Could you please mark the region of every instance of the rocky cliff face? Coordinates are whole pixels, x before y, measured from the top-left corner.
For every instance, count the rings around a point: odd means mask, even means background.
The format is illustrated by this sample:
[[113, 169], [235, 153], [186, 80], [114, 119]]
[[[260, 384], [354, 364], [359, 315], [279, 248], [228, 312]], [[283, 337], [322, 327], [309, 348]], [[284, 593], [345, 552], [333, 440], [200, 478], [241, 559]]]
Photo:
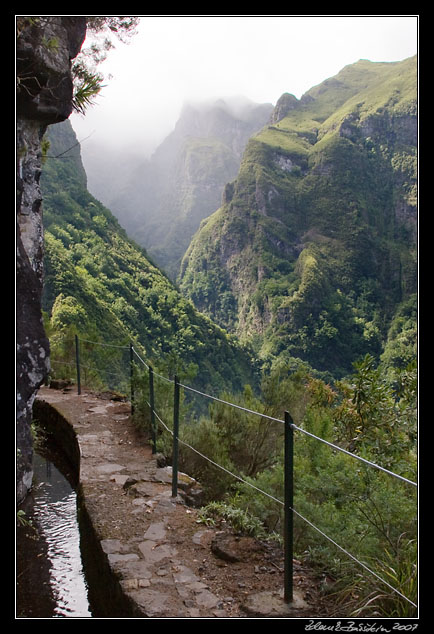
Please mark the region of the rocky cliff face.
[[254, 340], [259, 354], [266, 362], [282, 355], [303, 359], [317, 369], [341, 376], [350, 371], [352, 362], [365, 354], [380, 355], [396, 306], [416, 292], [417, 164], [417, 75], [416, 58], [397, 63], [372, 63], [364, 60], [345, 68], [336, 76], [311, 89], [299, 101], [287, 92], [279, 99], [269, 125], [249, 140], [237, 178], [225, 191], [221, 208], [201, 225], [181, 263], [180, 288], [204, 313], [242, 337]]
[[16, 263], [17, 267], [16, 287], [17, 369], [17, 500], [21, 501], [25, 496], [32, 482], [32, 442], [30, 429], [33, 402], [38, 389], [49, 371], [49, 347], [42, 323], [41, 302], [43, 279], [43, 249], [42, 199], [39, 185], [42, 153], [41, 141], [48, 125], [67, 119], [72, 111], [73, 84], [71, 74], [71, 60], [78, 54], [86, 34], [86, 21], [84, 17], [47, 16], [30, 18], [18, 17], [17, 22], [17, 197]]
[[[185, 106], [173, 131], [156, 150], [150, 160], [138, 164], [118, 188], [116, 195], [109, 199], [102, 189], [109, 190], [107, 185], [94, 193], [112, 210], [128, 233], [139, 244], [144, 247], [156, 262], [173, 280], [177, 277], [181, 260], [201, 222], [220, 206], [225, 185], [236, 177], [244, 149], [249, 138], [258, 131], [268, 122], [272, 109], [272, 104], [257, 104], [241, 98], [237, 101], [228, 99], [205, 104]], [[101, 170], [100, 161], [96, 169]], [[120, 177], [114, 174], [112, 180]]]

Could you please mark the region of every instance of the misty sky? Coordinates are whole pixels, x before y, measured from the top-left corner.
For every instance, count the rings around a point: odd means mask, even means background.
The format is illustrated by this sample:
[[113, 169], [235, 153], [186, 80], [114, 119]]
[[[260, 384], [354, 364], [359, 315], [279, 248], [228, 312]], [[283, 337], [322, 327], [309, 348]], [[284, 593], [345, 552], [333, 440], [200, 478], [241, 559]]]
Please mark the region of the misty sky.
[[254, 101], [274, 104], [285, 91], [299, 97], [313, 86], [336, 74], [345, 66], [361, 59], [376, 61], [399, 61], [418, 53], [418, 21], [416, 16], [142, 16], [137, 34], [127, 46], [118, 42], [100, 69], [105, 75], [112, 74], [94, 105], [85, 116], [71, 115], [71, 122], [82, 145], [83, 160], [86, 164], [86, 149], [104, 142], [110, 152], [133, 144], [135, 150], [147, 155], [173, 130], [184, 102], [238, 95], [242, 95]]

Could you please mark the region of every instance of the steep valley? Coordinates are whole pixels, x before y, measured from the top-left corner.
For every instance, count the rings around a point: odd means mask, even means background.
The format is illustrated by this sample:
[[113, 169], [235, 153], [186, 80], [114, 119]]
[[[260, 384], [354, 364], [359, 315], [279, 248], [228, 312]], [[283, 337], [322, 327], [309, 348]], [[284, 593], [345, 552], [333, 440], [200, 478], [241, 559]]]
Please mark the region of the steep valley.
[[[278, 544], [285, 542], [285, 562], [295, 564], [293, 577], [314, 606], [315, 617], [329, 612], [329, 601], [335, 601], [340, 615], [407, 618], [416, 615], [418, 600], [418, 391], [417, 387], [418, 263], [418, 170], [417, 59], [388, 63], [356, 62], [297, 98], [285, 92], [275, 105], [216, 102], [205, 109], [186, 107], [174, 131], [147, 162], [123, 156], [101, 160], [100, 169], [123, 163], [118, 178], [101, 198], [90, 190], [79, 143], [69, 120], [74, 98], [72, 62], [84, 40], [88, 23], [78, 15], [20, 19], [18, 38], [20, 58], [38, 72], [37, 81], [22, 73], [18, 91], [17, 216], [17, 501], [19, 505], [32, 487], [33, 424], [44, 407], [40, 401], [62, 402], [87, 446], [81, 455], [102, 477], [90, 477], [90, 507], [98, 511], [96, 525], [115, 527], [109, 538], [130, 540], [133, 525], [140, 530], [133, 552], [111, 543], [107, 554], [141, 563], [144, 522], [151, 520], [147, 498], [169, 480], [148, 482], [144, 463], [154, 452], [148, 466], [188, 481], [187, 496], [197, 512], [178, 504], [179, 522], [170, 533], [179, 549], [178, 570], [157, 566], [153, 575], [128, 578], [130, 589], [143, 591], [147, 608], [156, 587], [165, 592], [174, 575], [191, 562], [194, 575], [209, 573], [210, 588], [231, 617], [239, 617], [235, 597], [246, 598], [255, 588], [274, 591], [276, 574], [283, 575]], [[242, 568], [204, 566], [202, 535], [234, 531], [237, 544], [260, 539], [271, 566], [247, 556]], [[197, 597], [172, 587], [177, 614], [198, 615]], [[77, 448], [57, 414], [52, 421], [66, 446]], [[83, 391], [70, 389], [80, 363]], [[146, 544], [145, 553], [156, 556], [153, 544]], [[143, 366], [130, 361], [145, 358]]]
[[45, 160], [41, 182], [44, 202], [45, 252], [45, 273], [43, 303], [46, 330], [51, 340], [51, 358], [60, 361], [70, 358], [74, 334], [104, 344], [123, 345], [133, 341], [148, 361], [170, 373], [193, 377], [200, 388], [228, 389], [232, 387], [241, 389], [245, 383], [253, 383], [257, 380], [251, 356], [235, 339], [195, 309], [191, 301], [184, 298], [169, 280], [148, 258], [146, 252], [129, 238], [110, 211], [88, 192], [86, 175], [81, 162], [80, 149], [70, 121], [49, 127], [47, 135], [49, 146]]
[[[78, 141], [69, 118], [74, 108], [84, 109], [100, 85], [86, 83], [74, 64], [95, 17], [109, 30], [126, 27], [121, 16], [17, 16], [17, 30], [16, 451], [17, 521], [33, 541], [35, 528], [25, 510], [37, 485], [34, 456], [46, 433], [53, 433], [78, 470], [80, 495], [85, 502], [83, 552], [97, 562], [94, 587], [101, 596], [104, 616], [117, 617], [111, 591], [122, 589], [140, 603], [139, 617], [279, 617], [282, 604], [281, 586], [292, 578], [298, 596], [283, 617], [391, 618], [398, 620], [417, 616], [419, 603], [418, 324], [418, 167], [417, 58], [378, 64], [363, 59], [308, 90], [300, 99], [285, 92], [275, 105], [222, 101], [186, 107], [176, 127], [147, 162], [133, 156], [101, 157], [100, 170], [123, 166], [101, 197], [91, 192]], [[27, 564], [33, 546], [16, 544], [23, 567], [17, 571], [17, 593], [42, 596], [46, 571], [31, 578]], [[103, 578], [101, 564], [114, 564], [110, 585]], [[52, 560], [46, 548], [35, 556], [48, 567]]]
[[[291, 363], [305, 363], [331, 381], [351, 373], [354, 362], [369, 353], [387, 365], [404, 367], [415, 358], [417, 307], [417, 69], [415, 57], [398, 63], [373, 63], [361, 60], [310, 90], [299, 100], [285, 92], [271, 114], [269, 105], [244, 104], [244, 121], [230, 112], [226, 104], [217, 102], [204, 112], [187, 106], [175, 129], [146, 165], [137, 165], [127, 187], [113, 202], [119, 221], [89, 193], [78, 147], [63, 153], [77, 142], [68, 122], [50, 130], [50, 149], [43, 176], [47, 239], [45, 307], [53, 323], [98, 331], [98, 310], [108, 311], [106, 331], [139, 337], [151, 356], [176, 354], [196, 369], [205, 345], [210, 355], [216, 330], [208, 321], [212, 337], [203, 337], [204, 315], [252, 349], [265, 370], [281, 359]], [[148, 246], [153, 259], [174, 279], [183, 253], [179, 284], [183, 299], [135, 241]], [[241, 387], [251, 359], [229, 347]], [[217, 385], [228, 385], [222, 377], [231, 373], [219, 369]], [[186, 325], [193, 315], [202, 325]], [[225, 358], [225, 369], [233, 363]]]
[[178, 275], [182, 258], [201, 222], [220, 206], [224, 185], [236, 177], [247, 140], [267, 123], [273, 109], [272, 104], [256, 104], [243, 97], [198, 104], [185, 104], [174, 129], [160, 145], [149, 159], [125, 156], [104, 157], [104, 151], [94, 149], [91, 156], [88, 150], [87, 169], [91, 191], [113, 212], [129, 235], [134, 236], [135, 241], [145, 248], [154, 261], [175, 281]]

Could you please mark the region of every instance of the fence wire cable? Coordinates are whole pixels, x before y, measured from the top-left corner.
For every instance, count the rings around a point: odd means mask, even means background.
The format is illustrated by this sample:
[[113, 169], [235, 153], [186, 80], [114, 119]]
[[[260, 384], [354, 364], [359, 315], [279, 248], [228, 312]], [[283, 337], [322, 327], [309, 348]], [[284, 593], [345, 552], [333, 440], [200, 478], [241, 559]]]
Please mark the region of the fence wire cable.
[[[152, 409], [152, 411], [158, 420], [164, 428], [167, 431], [172, 435], [173, 435], [173, 431], [166, 425], [155, 410], [156, 409]], [[151, 408], [151, 407], [150, 403], [146, 400], [145, 399], [145, 403]]]
[[293, 429], [301, 432], [337, 450], [377, 469], [395, 477], [407, 483], [417, 487], [417, 483], [410, 480], [372, 462], [362, 457], [348, 451], [307, 431], [302, 428], [292, 424]]
[[[153, 375], [169, 383], [173, 383], [175, 382], [171, 379], [165, 377], [156, 372], [152, 368]], [[134, 353], [135, 353], [137, 357], [149, 371], [150, 367], [140, 356], [137, 352], [133, 346], [132, 349]]]
[[404, 599], [417, 608], [417, 605], [407, 597], [404, 595], [367, 566], [367, 565], [360, 561], [353, 555], [346, 550], [331, 538], [318, 528], [311, 522], [294, 509], [291, 509], [294, 513], [329, 541], [336, 547], [358, 564], [368, 572], [374, 576], [384, 584], [390, 589]]
[[132, 350], [137, 357], [147, 369], [149, 369], [149, 365], [142, 359], [133, 346], [132, 349]]
[[[346, 454], [377, 469], [412, 485], [417, 487], [418, 484], [408, 479], [382, 467], [362, 457], [348, 451], [305, 430], [291, 423], [292, 428], [305, 434], [331, 447], [336, 450]], [[184, 388], [207, 398], [255, 415], [277, 422], [284, 424], [284, 421], [259, 412], [254, 411], [232, 403], [228, 402], [216, 397], [212, 396], [180, 383], [179, 385]]]
[[97, 342], [85, 339], [80, 338], [79, 341], [82, 342], [90, 343], [96, 345], [100, 345], [100, 346], [116, 348], [121, 349], [129, 349], [129, 346], [112, 344], [108, 344], [103, 342]]
[[[325, 444], [336, 450], [346, 454], [353, 458], [371, 466], [377, 469], [411, 485], [417, 487], [417, 483], [412, 481], [358, 455], [350, 452], [303, 429], [292, 423], [292, 428]], [[213, 400], [251, 414], [255, 415], [277, 422], [284, 424], [283, 420], [258, 412], [249, 409], [232, 403], [211, 395], [205, 393], [181, 383], [179, 383], [180, 387], [193, 392], [211, 400]], [[133, 351], [146, 368], [149, 369], [149, 365], [143, 360], [133, 346], [132, 348]], [[163, 376], [154, 371], [154, 375], [169, 383], [174, 383], [174, 381]], [[115, 347], [128, 348], [128, 346], [113, 346]], [[89, 342], [93, 344], [98, 342]], [[99, 344], [102, 345], [110, 345], [108, 344]]]
[[[193, 447], [178, 437], [178, 442], [185, 446], [204, 459], [215, 466], [238, 480], [268, 497], [279, 504], [283, 504], [282, 501], [252, 484], [230, 471], [226, 468], [219, 464], [215, 462], [211, 459], [203, 454]], [[159, 421], [168, 432], [173, 436], [173, 432], [162, 420], [153, 408], [153, 412]], [[150, 409], [151, 407], [150, 402], [145, 401]]]
[[[391, 590], [416, 608], [418, 607], [412, 600], [407, 597], [372, 570], [364, 563], [358, 559], [317, 527], [309, 520], [292, 507], [291, 511], [310, 526], [342, 552], [385, 585]], [[259, 488], [215, 462], [184, 441], [178, 438], [178, 442], [185, 446], [210, 463], [248, 486], [264, 495], [284, 507], [284, 502]], [[165, 429], [173, 436], [173, 432], [162, 420], [155, 410], [152, 410], [156, 417]], [[151, 408], [150, 404], [146, 401], [147, 405]]]
[[[306, 518], [293, 508], [292, 512], [305, 522], [331, 543], [337, 548], [385, 585], [391, 590], [416, 608], [416, 604], [363, 563], [327, 535]], [[307, 431], [291, 423], [292, 428], [305, 434], [327, 445], [336, 450], [344, 453], [379, 470], [384, 472], [412, 485], [417, 487], [416, 483], [346, 450]], [[243, 483], [283, 506], [284, 502], [255, 486], [212, 460], [178, 437], [178, 441], [201, 457]], [[254, 411], [207, 394], [183, 384], [179, 382], [179, 386], [196, 393], [204, 397], [224, 404], [246, 412], [255, 415], [284, 424], [284, 421], [259, 412]], [[173, 431], [164, 423], [154, 408], [153, 413], [164, 428], [173, 435]], [[81, 340], [90, 343], [126, 349], [130, 346], [119, 346], [89, 341], [87, 340]], [[146, 368], [149, 369], [149, 365], [144, 361], [132, 346], [133, 351]], [[154, 375], [170, 383], [175, 382], [153, 371]], [[150, 404], [146, 401], [147, 405], [151, 408]]]
[[202, 396], [207, 398], [230, 406], [248, 413], [256, 415], [277, 422], [284, 424], [283, 420], [272, 417], [263, 413], [258, 412], [249, 409], [242, 406], [237, 405], [221, 399], [217, 397], [206, 394], [195, 389], [185, 385], [181, 383], [179, 383], [180, 386], [188, 390], [196, 393]]

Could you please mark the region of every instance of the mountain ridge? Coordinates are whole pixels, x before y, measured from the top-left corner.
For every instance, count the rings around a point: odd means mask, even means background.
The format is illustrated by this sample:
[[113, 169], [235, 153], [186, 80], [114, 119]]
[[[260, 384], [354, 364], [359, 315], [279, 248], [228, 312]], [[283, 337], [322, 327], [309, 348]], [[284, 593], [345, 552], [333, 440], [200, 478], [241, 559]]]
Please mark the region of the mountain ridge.
[[[267, 121], [273, 108], [272, 104], [256, 104], [246, 99], [239, 97], [213, 100], [202, 103], [186, 103], [173, 131], [165, 138], [149, 159], [137, 161], [123, 177], [117, 191], [109, 196], [105, 193], [107, 178], [100, 187], [103, 201], [113, 212], [129, 235], [134, 236], [135, 241], [146, 248], [148, 252], [174, 281], [178, 276], [180, 262], [194, 233], [198, 228], [201, 220], [209, 215], [221, 204], [221, 197], [225, 184], [236, 176], [245, 145], [252, 134], [260, 130]], [[118, 176], [112, 175], [115, 183]]]
[[243, 338], [256, 340], [256, 348], [262, 359], [270, 361], [282, 354], [303, 359], [318, 368], [342, 374], [348, 372], [357, 356], [369, 352], [379, 357], [387, 340], [387, 331], [397, 307], [416, 293], [417, 280], [417, 59], [412, 58], [396, 63], [375, 63], [362, 60], [308, 91], [300, 100], [287, 93], [278, 101], [271, 123], [248, 141], [237, 178], [226, 189], [226, 196], [221, 207], [200, 225], [181, 264], [180, 289], [205, 313]]

